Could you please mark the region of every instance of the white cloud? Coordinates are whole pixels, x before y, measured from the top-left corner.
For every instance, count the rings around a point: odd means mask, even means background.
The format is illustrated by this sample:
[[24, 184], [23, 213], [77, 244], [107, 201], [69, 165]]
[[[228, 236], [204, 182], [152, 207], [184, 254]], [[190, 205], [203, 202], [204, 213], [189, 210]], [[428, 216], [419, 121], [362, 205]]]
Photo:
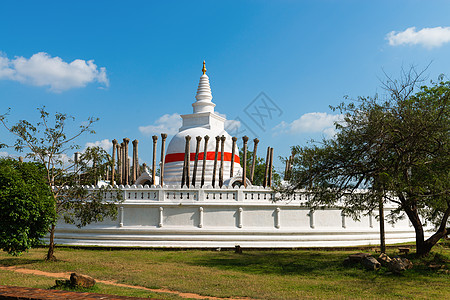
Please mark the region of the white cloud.
[[226, 120], [224, 126], [226, 131], [231, 132], [238, 131], [241, 126], [241, 122], [237, 120]]
[[241, 122], [237, 120], [228, 120], [226, 114], [222, 114], [216, 111], [215, 114], [216, 114], [226, 119], [225, 122], [224, 127], [227, 132], [231, 132], [238, 131], [241, 125]]
[[9, 153], [4, 151], [0, 151], [0, 157], [8, 157], [11, 155]]
[[274, 134], [292, 134], [315, 133], [322, 133], [331, 138], [335, 133], [335, 129], [334, 122], [342, 121], [342, 115], [335, 115], [329, 114], [322, 112], [313, 112], [311, 113], [307, 113], [303, 115], [299, 118], [289, 123], [283, 121], [275, 127], [273, 128]]
[[36, 86], [48, 86], [52, 92], [59, 92], [74, 88], [85, 87], [88, 83], [97, 82], [106, 86], [110, 85], [106, 73], [105, 67], [97, 67], [93, 60], [86, 61], [81, 59], [76, 59], [69, 63], [65, 62], [59, 57], [52, 57], [48, 54], [44, 52], [40, 52], [32, 55], [29, 59], [22, 57], [16, 57], [10, 60], [4, 54], [0, 53], [0, 80], [11, 80]]
[[100, 141], [91, 142], [87, 142], [85, 145], [85, 149], [89, 147], [99, 147], [103, 148], [107, 152], [111, 150], [112, 146], [112, 142], [108, 139], [104, 139]]
[[70, 164], [71, 165], [74, 158], [73, 156], [71, 157], [70, 157], [66, 154], [64, 153], [60, 155], [59, 154], [58, 159], [60, 159], [62, 163], [61, 167], [67, 168]]
[[182, 124], [182, 120], [179, 113], [175, 113], [173, 114], [166, 114], [162, 116], [154, 122], [154, 125], [142, 126], [138, 127], [139, 131], [146, 136], [149, 136], [153, 134], [157, 134], [158, 135], [162, 133], [166, 133], [169, 135], [173, 135], [177, 133]]
[[418, 31], [417, 32], [415, 27], [411, 27], [403, 31], [399, 32], [393, 31], [387, 34], [386, 38], [391, 46], [406, 45], [422, 45], [422, 46], [430, 49], [434, 47], [439, 47], [446, 43], [450, 42], [450, 27], [444, 27], [424, 28]]

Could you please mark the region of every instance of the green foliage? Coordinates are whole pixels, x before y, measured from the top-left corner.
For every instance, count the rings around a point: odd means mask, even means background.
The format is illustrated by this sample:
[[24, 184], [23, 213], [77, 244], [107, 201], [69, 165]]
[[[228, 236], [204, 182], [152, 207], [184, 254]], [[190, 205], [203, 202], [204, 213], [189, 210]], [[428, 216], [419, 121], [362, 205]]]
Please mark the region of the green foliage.
[[[57, 185], [60, 180], [66, 185], [74, 185], [78, 184], [85, 185], [96, 185], [101, 178], [105, 175], [108, 169], [111, 170], [112, 165], [112, 161], [109, 154], [102, 148], [96, 146], [87, 148], [80, 154], [79, 161], [75, 165], [71, 173], [65, 172], [61, 177], [57, 179]], [[73, 174], [73, 177], [69, 176]]]
[[[255, 165], [254, 177], [252, 183], [253, 185], [262, 186], [263, 184], [265, 172], [266, 164], [265, 158], [260, 155], [262, 154], [257, 155]], [[247, 150], [247, 163], [246, 161], [247, 168], [247, 178], [251, 179], [250, 178], [251, 171], [252, 167], [253, 157], [253, 151]], [[278, 174], [272, 165], [272, 185], [275, 186], [279, 185], [281, 178], [280, 174]], [[239, 154], [241, 162], [243, 162], [243, 151], [240, 149]]]
[[[394, 221], [402, 213], [406, 213], [416, 230], [418, 252], [426, 254], [431, 248], [446, 232], [446, 225], [450, 212], [450, 157], [449, 153], [450, 129], [449, 107], [450, 95], [450, 82], [439, 81], [417, 88], [421, 77], [412, 70], [404, 74], [401, 82], [388, 79], [384, 86], [389, 94], [387, 100], [382, 101], [377, 97], [359, 97], [357, 103], [343, 104], [333, 109], [342, 113], [343, 121], [336, 125], [337, 133], [334, 138], [323, 140], [321, 144], [307, 147], [292, 147], [295, 154], [289, 188], [283, 190], [285, 195], [303, 187], [312, 194], [309, 204], [313, 207], [335, 205], [337, 200], [343, 201], [342, 210], [347, 214], [356, 218], [362, 211], [369, 212], [377, 207], [382, 198], [398, 205], [389, 217]], [[437, 232], [425, 242], [423, 238], [423, 224], [419, 215], [426, 221], [435, 223]], [[359, 192], [361, 188], [365, 189], [364, 193]]]
[[80, 228], [94, 222], [101, 222], [106, 218], [116, 219], [117, 215], [117, 211], [116, 202], [122, 200], [122, 193], [118, 190], [108, 185], [91, 189], [79, 185], [67, 186], [66, 189], [62, 190], [58, 201], [58, 215], [63, 218], [66, 223], [73, 224]]
[[[68, 151], [81, 148], [74, 141], [84, 133], [95, 133], [92, 129], [93, 124], [99, 120], [92, 117], [75, 128], [68, 129], [68, 121], [75, 121], [75, 118], [61, 113], [56, 113], [52, 121], [49, 114], [44, 107], [39, 109], [40, 121], [35, 124], [22, 120], [12, 126], [7, 125], [7, 114], [0, 116], [0, 121], [8, 131], [17, 137], [14, 147], [16, 151], [27, 151], [26, 156], [40, 163], [44, 168], [45, 183], [52, 194], [55, 204], [52, 208], [58, 217], [62, 217], [67, 222], [82, 227], [93, 222], [102, 221], [105, 217], [115, 218], [117, 214], [117, 209], [114, 202], [121, 200], [121, 192], [109, 186], [101, 188], [96, 191], [88, 190], [82, 185], [92, 185], [97, 184], [100, 177], [112, 163], [110, 157], [103, 149], [96, 147], [85, 149], [77, 163], [68, 157]], [[51, 225], [50, 232], [50, 241], [47, 259], [53, 259], [55, 224]], [[104, 196], [108, 196], [108, 200], [104, 201]]]
[[46, 171], [42, 164], [29, 162], [25, 162], [21, 163], [11, 159], [0, 158], [0, 248], [11, 254], [17, 255], [33, 246], [40, 244], [40, 240], [44, 235], [48, 233], [49, 226], [55, 221], [54, 199], [50, 189], [45, 180], [45, 175]]
[[116, 202], [123, 200], [121, 190], [108, 185], [98, 186], [94, 188], [91, 187], [97, 184], [101, 176], [105, 174], [107, 169], [111, 167], [112, 162], [109, 156], [105, 150], [99, 147], [88, 147], [80, 156], [78, 161], [71, 172], [67, 172], [56, 178], [55, 183], [59, 186], [58, 190], [56, 208], [58, 214], [66, 223], [73, 224], [80, 228], [94, 222], [101, 222], [106, 218], [116, 219], [117, 215], [117, 211]]

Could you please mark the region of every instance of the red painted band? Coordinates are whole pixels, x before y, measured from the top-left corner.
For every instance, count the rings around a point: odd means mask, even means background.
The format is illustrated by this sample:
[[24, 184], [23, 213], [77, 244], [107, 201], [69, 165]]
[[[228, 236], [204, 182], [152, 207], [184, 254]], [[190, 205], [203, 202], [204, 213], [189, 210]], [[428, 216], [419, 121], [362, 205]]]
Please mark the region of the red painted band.
[[[165, 163], [184, 161], [184, 153], [170, 153], [172, 154], [167, 154], [165, 157]], [[207, 152], [206, 160], [214, 160], [215, 158], [215, 153], [216, 152], [212, 151], [211, 152]], [[224, 152], [224, 161], [231, 161], [232, 154], [228, 152]], [[199, 153], [198, 161], [202, 161], [203, 160], [204, 152], [200, 152], [202, 153]], [[190, 153], [190, 161], [195, 161], [195, 153]], [[234, 162], [240, 164], [240, 159], [238, 155], [235, 155], [235, 157]], [[218, 160], [220, 163], [221, 153], [221, 152], [218, 152]]]

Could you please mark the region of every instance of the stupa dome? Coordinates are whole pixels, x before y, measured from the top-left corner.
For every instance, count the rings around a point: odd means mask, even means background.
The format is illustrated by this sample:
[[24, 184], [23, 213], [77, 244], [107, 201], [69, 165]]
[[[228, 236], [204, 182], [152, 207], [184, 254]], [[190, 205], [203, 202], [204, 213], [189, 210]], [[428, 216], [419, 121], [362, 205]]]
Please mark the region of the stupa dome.
[[[196, 186], [200, 186], [203, 167], [203, 163], [205, 140], [205, 136], [209, 137], [207, 145], [205, 170], [204, 185], [212, 185], [216, 146], [217, 144], [216, 137], [225, 138], [223, 154], [223, 181], [235, 176], [242, 174], [242, 169], [240, 165], [239, 152], [237, 145], [232, 152], [233, 143], [231, 136], [225, 131], [224, 124], [226, 119], [218, 115], [214, 111], [215, 104], [212, 101], [212, 95], [209, 81], [204, 63], [196, 96], [196, 101], [192, 104], [193, 108], [193, 114], [182, 115], [183, 123], [179, 131], [171, 140], [168, 146], [165, 158], [164, 177], [164, 184], [171, 185], [181, 185], [186, 145], [186, 136], [190, 136], [189, 150], [190, 154], [190, 179], [192, 183], [197, 143], [196, 138], [200, 136], [198, 164], [196, 176]], [[221, 165], [221, 140], [219, 140], [215, 180], [215, 185], [218, 186], [219, 182], [219, 176]], [[234, 151], [234, 159], [233, 174], [230, 175], [232, 155]]]

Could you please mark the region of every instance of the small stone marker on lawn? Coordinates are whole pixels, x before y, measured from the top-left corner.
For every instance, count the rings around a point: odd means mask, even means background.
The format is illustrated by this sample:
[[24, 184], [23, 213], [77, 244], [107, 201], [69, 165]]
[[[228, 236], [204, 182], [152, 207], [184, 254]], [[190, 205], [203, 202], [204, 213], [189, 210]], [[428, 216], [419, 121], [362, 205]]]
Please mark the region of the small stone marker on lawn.
[[407, 269], [412, 269], [413, 265], [411, 261], [405, 258], [401, 257], [397, 257], [391, 258], [385, 254], [381, 254], [378, 259], [378, 260], [382, 265], [386, 267], [391, 271], [395, 273], [400, 273], [406, 270]]
[[70, 281], [71, 285], [77, 287], [90, 288], [94, 286], [96, 282], [95, 279], [89, 276], [79, 274], [75, 273], [72, 273], [70, 277]]
[[359, 263], [367, 269], [370, 270], [379, 270], [382, 266], [388, 268], [392, 272], [397, 273], [401, 273], [407, 269], [411, 269], [413, 266], [412, 262], [405, 258], [397, 256], [398, 257], [391, 258], [384, 253], [381, 253], [377, 260], [368, 253], [357, 253], [349, 255], [343, 262], [345, 266], [353, 265]]
[[391, 258], [387, 255], [385, 253], [381, 253], [378, 259], [378, 260], [382, 266], [387, 267], [391, 260]]
[[69, 287], [74, 288], [78, 287], [85, 288], [90, 288], [94, 286], [96, 282], [95, 279], [89, 276], [75, 273], [72, 273], [69, 280], [55, 280], [56, 285], [54, 286], [57, 287]]
[[371, 256], [366, 256], [361, 262], [361, 263], [366, 269], [371, 270], [379, 270], [381, 266], [381, 265], [375, 258]]

